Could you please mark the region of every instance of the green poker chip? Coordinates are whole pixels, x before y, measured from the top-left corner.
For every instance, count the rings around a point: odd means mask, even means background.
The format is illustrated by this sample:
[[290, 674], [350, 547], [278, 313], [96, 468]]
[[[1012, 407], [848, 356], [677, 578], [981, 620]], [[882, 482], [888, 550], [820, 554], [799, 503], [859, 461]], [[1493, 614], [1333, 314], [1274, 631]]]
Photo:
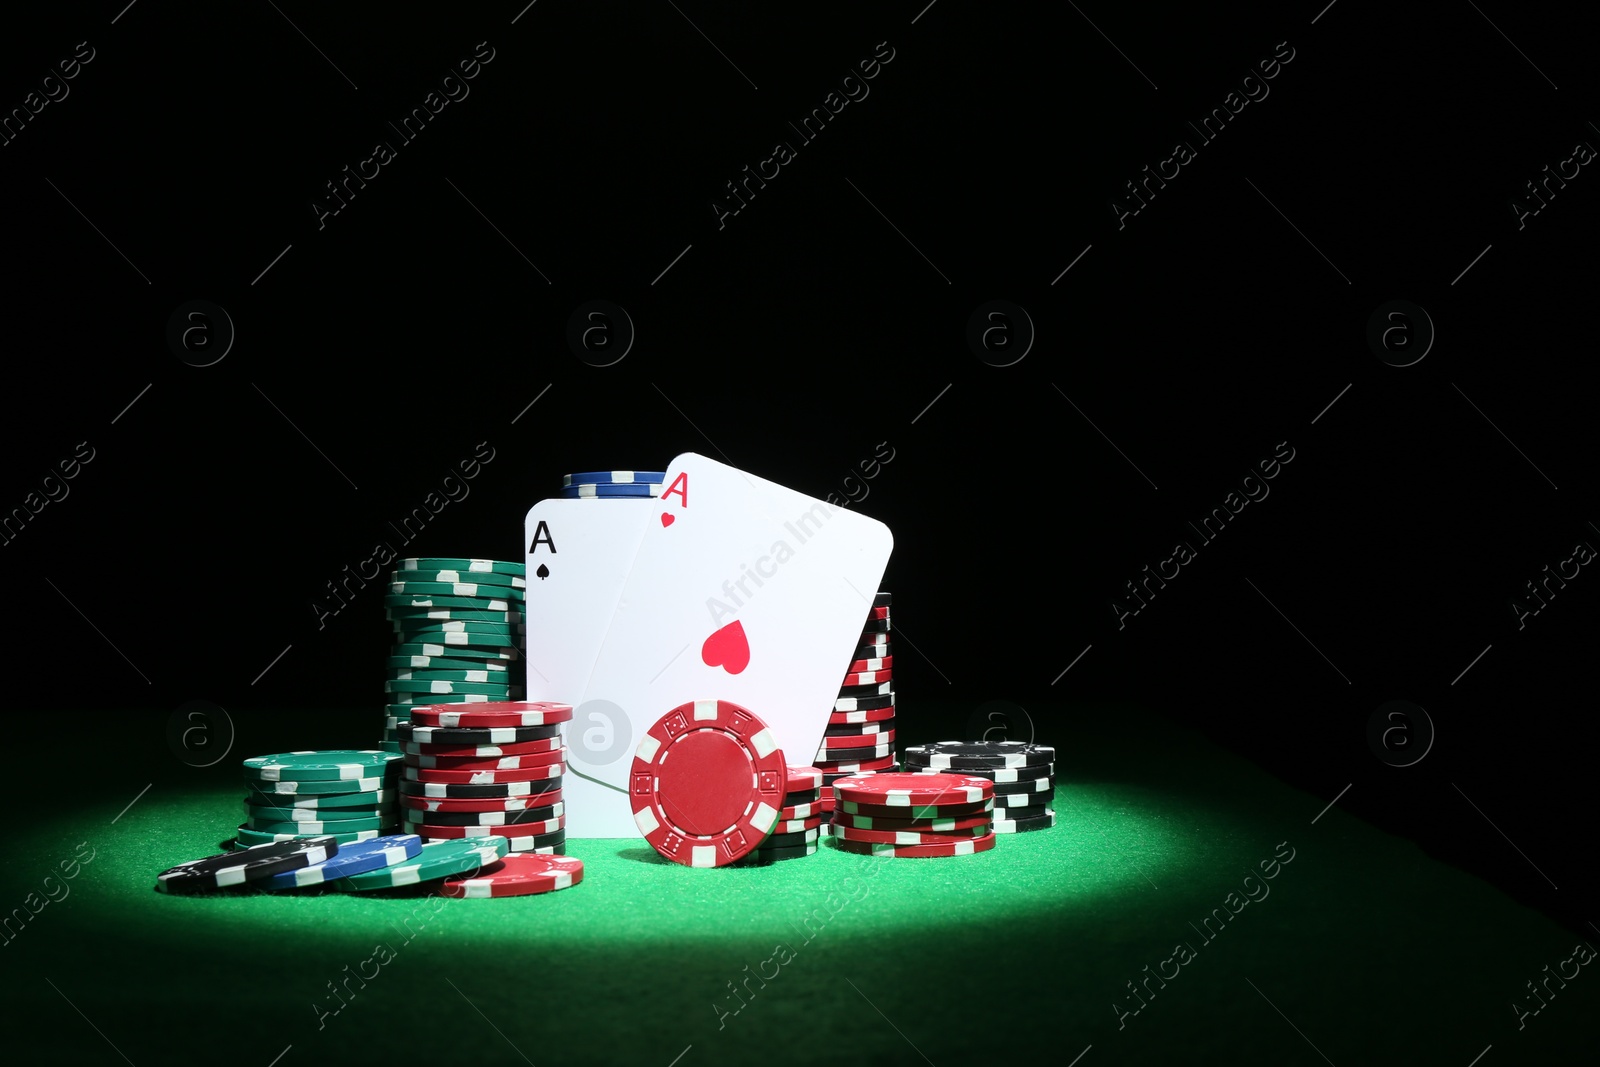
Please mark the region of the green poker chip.
[[491, 836], [487, 837], [448, 839], [424, 843], [417, 857], [405, 863], [343, 878], [328, 884], [344, 890], [365, 891], [415, 885], [477, 870], [497, 862], [509, 852], [509, 838]]
[[435, 695], [479, 695], [491, 697], [506, 697], [511, 689], [522, 687], [508, 683], [498, 684], [445, 680], [391, 680], [385, 682], [385, 691], [389, 693], [401, 693]]
[[384, 608], [389, 611], [441, 609], [518, 610], [524, 601], [519, 597], [507, 597], [503, 595], [495, 595], [491, 592], [488, 597], [472, 596], [398, 594], [385, 594], [384, 599]]
[[525, 615], [521, 610], [515, 609], [498, 610], [462, 608], [408, 608], [400, 609], [390, 608], [385, 613], [386, 620], [395, 625], [417, 626], [428, 621], [487, 623], [502, 626], [524, 626]]
[[435, 594], [458, 596], [523, 599], [526, 580], [520, 577], [468, 572], [445, 571], [405, 572], [403, 577], [394, 578], [389, 584], [389, 595]]
[[434, 682], [492, 684], [504, 686], [521, 683], [523, 676], [521, 671], [509, 671], [503, 668], [496, 670], [472, 669], [418, 669], [389, 672], [390, 682], [413, 682], [430, 683]]
[[512, 661], [502, 660], [473, 661], [445, 656], [410, 656], [392, 655], [387, 658], [387, 666], [391, 677], [400, 677], [404, 674], [438, 671], [487, 671], [491, 673], [504, 673], [512, 669]]
[[404, 635], [422, 631], [437, 631], [447, 633], [462, 633], [485, 634], [508, 637], [523, 635], [526, 626], [519, 622], [497, 622], [473, 620], [418, 619], [414, 620], [391, 620], [391, 627], [397, 634]]
[[312, 822], [291, 821], [287, 822], [263, 822], [248, 818], [242, 827], [257, 833], [302, 835], [347, 834], [370, 830], [378, 830], [396, 825], [399, 821], [397, 815], [392, 812], [380, 816]]
[[479, 631], [445, 631], [431, 630], [419, 632], [408, 632], [398, 635], [408, 643], [420, 643], [436, 645], [451, 649], [463, 648], [502, 649], [514, 649], [520, 646], [523, 638], [521, 634], [503, 633], [487, 633]]
[[483, 572], [521, 577], [526, 573], [525, 563], [461, 558], [422, 557], [401, 559], [395, 573], [401, 576], [414, 571], [443, 570]]
[[[292, 796], [368, 793], [391, 789], [398, 772], [390, 772], [383, 778], [306, 781], [247, 779], [247, 786], [262, 794]], [[392, 753], [385, 752], [381, 754], [393, 756]]]
[[391, 650], [393, 656], [405, 656], [409, 657], [422, 656], [430, 658], [443, 657], [458, 659], [492, 659], [510, 662], [520, 660], [520, 656], [515, 650], [509, 649], [445, 646], [443, 642], [428, 642], [409, 641], [395, 644]]
[[247, 779], [266, 781], [320, 782], [381, 777], [394, 761], [392, 754], [373, 750], [313, 750], [288, 752], [248, 758], [242, 761]]
[[261, 792], [252, 786], [245, 799], [246, 806], [277, 811], [300, 811], [313, 812], [329, 810], [370, 808], [377, 809], [394, 802], [397, 795], [394, 790], [385, 790], [316, 796], [276, 795]]
[[369, 840], [382, 835], [387, 831], [377, 830], [365, 830], [352, 833], [343, 833], [320, 835], [311, 835], [296, 833], [264, 833], [242, 825], [237, 829], [237, 846], [242, 847], [312, 838], [331, 837], [336, 844], [343, 845]]

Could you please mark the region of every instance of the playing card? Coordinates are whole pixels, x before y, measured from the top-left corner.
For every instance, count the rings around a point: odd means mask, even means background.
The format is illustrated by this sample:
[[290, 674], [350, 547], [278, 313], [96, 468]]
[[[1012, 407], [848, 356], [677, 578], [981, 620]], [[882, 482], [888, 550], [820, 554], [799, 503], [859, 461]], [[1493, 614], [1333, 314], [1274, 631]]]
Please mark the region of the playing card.
[[892, 535], [884, 524], [690, 452], [672, 461], [662, 494], [652, 500], [641, 543], [584, 693], [584, 703], [603, 708], [616, 725], [615, 758], [603, 763], [587, 752], [581, 769], [600, 780], [625, 789], [632, 749], [649, 726], [673, 708], [693, 699], [723, 699], [738, 703], [764, 719], [792, 762], [810, 765], [892, 549]]

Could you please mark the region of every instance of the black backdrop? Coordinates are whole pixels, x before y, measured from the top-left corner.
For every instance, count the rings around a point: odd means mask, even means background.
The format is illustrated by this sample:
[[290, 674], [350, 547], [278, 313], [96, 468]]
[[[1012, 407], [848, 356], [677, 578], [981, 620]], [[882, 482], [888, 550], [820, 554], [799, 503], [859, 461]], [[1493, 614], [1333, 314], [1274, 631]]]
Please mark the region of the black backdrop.
[[[1600, 139], [1586, 39], [1556, 18], [1463, 5], [1414, 13], [1355, 0], [1181, 11], [912, 2], [763, 11], [700, 3], [479, 5], [447, 16], [423, 6], [111, 3], [52, 11], [0, 38], [8, 360], [5, 475], [12, 710], [45, 717], [79, 706], [123, 709], [109, 751], [161, 733], [173, 708], [200, 699], [228, 709], [247, 745], [356, 741], [375, 728], [385, 634], [376, 583], [320, 622], [314, 603], [382, 540], [407, 553], [520, 559], [521, 515], [569, 470], [656, 466], [695, 450], [820, 496], [835, 492], [892, 527], [901, 703], [1013, 701], [1065, 745], [1082, 717], [1156, 710], [1586, 931], [1594, 906], [1590, 730], [1596, 595], [1576, 544], [1597, 545], [1589, 248], [1600, 198], [1584, 162]], [[408, 545], [392, 529], [482, 448], [493, 455]], [[614, 311], [576, 352], [568, 319], [592, 299], [624, 308], [634, 336]], [[187, 345], [168, 340], [174, 313], [206, 300]], [[1148, 568], [1170, 576], [1141, 607], [1124, 589]], [[1239, 511], [1210, 542], [1189, 525], [1230, 504]], [[975, 348], [968, 324], [994, 300], [1008, 302]], [[1524, 590], [1554, 570], [1542, 609]], [[411, 140], [393, 127], [421, 107]], [[1367, 736], [1377, 713], [1389, 748]]]

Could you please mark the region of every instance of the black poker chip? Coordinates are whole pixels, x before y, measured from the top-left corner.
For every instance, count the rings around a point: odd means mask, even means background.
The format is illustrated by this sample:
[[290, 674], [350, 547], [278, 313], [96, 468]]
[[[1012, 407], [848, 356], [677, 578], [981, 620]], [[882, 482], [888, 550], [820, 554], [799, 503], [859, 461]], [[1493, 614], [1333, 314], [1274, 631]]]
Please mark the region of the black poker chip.
[[1034, 794], [1047, 798], [1052, 795], [1055, 784], [1054, 774], [1036, 778], [994, 783], [994, 792], [995, 796], [1012, 795], [1025, 795]]
[[[854, 697], [843, 697], [837, 698], [834, 707], [834, 711], [876, 710], [895, 706], [895, 694], [891, 693], [886, 695]], [[847, 705], [840, 708], [840, 704]]]
[[853, 660], [887, 658], [893, 656], [893, 646], [889, 643], [881, 644], [863, 644], [856, 649], [853, 655]]
[[335, 836], [328, 835], [268, 843], [203, 858], [175, 866], [157, 876], [157, 889], [172, 894], [191, 894], [242, 886], [284, 872], [298, 870], [322, 863], [339, 852]]
[[869, 619], [863, 625], [863, 633], [868, 635], [890, 632], [890, 620], [886, 618], [884, 619]]
[[814, 828], [809, 830], [778, 834], [770, 834], [762, 843], [761, 848], [782, 848], [797, 847], [809, 844], [813, 844], [818, 841], [820, 828]]
[[838, 692], [839, 697], [868, 697], [893, 694], [895, 690], [892, 680], [887, 682], [841, 687]]
[[888, 607], [892, 605], [892, 593], [885, 591], [880, 591], [875, 595], [873, 603], [874, 607]]
[[888, 719], [859, 723], [837, 724], [829, 725], [825, 730], [825, 737], [854, 737], [870, 734], [885, 734], [895, 729], [895, 719], [892, 717]]
[[908, 760], [918, 765], [944, 770], [962, 770], [1012, 769], [1048, 765], [1055, 760], [1055, 749], [1049, 746], [1020, 742], [940, 742], [933, 744], [914, 746], [907, 749]]

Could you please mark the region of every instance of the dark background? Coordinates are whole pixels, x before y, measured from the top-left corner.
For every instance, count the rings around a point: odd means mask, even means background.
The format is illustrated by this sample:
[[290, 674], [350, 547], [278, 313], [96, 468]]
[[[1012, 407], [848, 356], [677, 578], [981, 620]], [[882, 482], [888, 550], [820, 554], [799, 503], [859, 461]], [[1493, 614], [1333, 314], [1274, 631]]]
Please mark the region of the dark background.
[[[113, 3], [51, 10], [0, 37], [0, 104], [8, 113], [84, 40], [95, 57], [0, 153], [6, 220], [7, 421], [0, 509], [10, 514], [85, 440], [95, 457], [3, 546], [16, 606], [0, 627], [13, 661], [7, 703], [18, 715], [69, 716], [73, 707], [127, 708], [128, 736], [90, 741], [113, 749], [158, 740], [173, 709], [197, 699], [228, 709], [242, 753], [370, 740], [381, 703], [381, 581], [319, 624], [314, 602], [383, 540], [404, 554], [521, 558], [521, 515], [572, 470], [659, 467], [694, 450], [819, 496], [850, 492], [897, 536], [885, 586], [893, 592], [904, 741], [920, 741], [916, 700], [1012, 701], [1069, 762], [1074, 723], [1135, 703], [1171, 717], [1589, 934], [1592, 915], [1594, 584], [1587, 567], [1520, 628], [1510, 602], [1582, 540], [1598, 546], [1590, 327], [1597, 192], [1587, 166], [1520, 228], [1510, 200], [1581, 141], [1597, 145], [1591, 39], [1554, 17], [1462, 3], [1415, 12], [1354, 0], [1185, 10], [907, 3], [752, 10], [700, 3], [480, 5], [448, 16], [423, 6]], [[601, 368], [568, 346], [568, 317], [593, 298], [625, 307], [637, 334], [625, 359]], [[190, 299], [223, 306], [237, 334], [225, 359], [201, 368], [167, 343], [168, 318]], [[968, 346], [968, 318], [995, 298], [1025, 307], [1037, 337], [1015, 364]], [[1212, 544], [1189, 530], [1283, 441], [1295, 456]], [[409, 145], [389, 130], [483, 41], [494, 57]], [[886, 40], [894, 56], [812, 144], [790, 129]], [[420, 506], [482, 441], [495, 457], [409, 546], [388, 525]], [[1210, 145], [1188, 130], [1263, 59], [1294, 56]], [[1182, 138], [1198, 155], [1120, 230], [1110, 202]], [[1121, 628], [1111, 602], [1182, 539], [1198, 556]], [[782, 139], [798, 156], [720, 228], [712, 202]], [[311, 203], [384, 139], [397, 157], [320, 228]], [[1422, 306], [1431, 322], [1403, 321], [1414, 348], [1382, 353], [1366, 339], [1373, 311], [1397, 298]], [[1373, 712], [1396, 699], [1427, 711], [1404, 721], [1386, 766], [1367, 738]]]

